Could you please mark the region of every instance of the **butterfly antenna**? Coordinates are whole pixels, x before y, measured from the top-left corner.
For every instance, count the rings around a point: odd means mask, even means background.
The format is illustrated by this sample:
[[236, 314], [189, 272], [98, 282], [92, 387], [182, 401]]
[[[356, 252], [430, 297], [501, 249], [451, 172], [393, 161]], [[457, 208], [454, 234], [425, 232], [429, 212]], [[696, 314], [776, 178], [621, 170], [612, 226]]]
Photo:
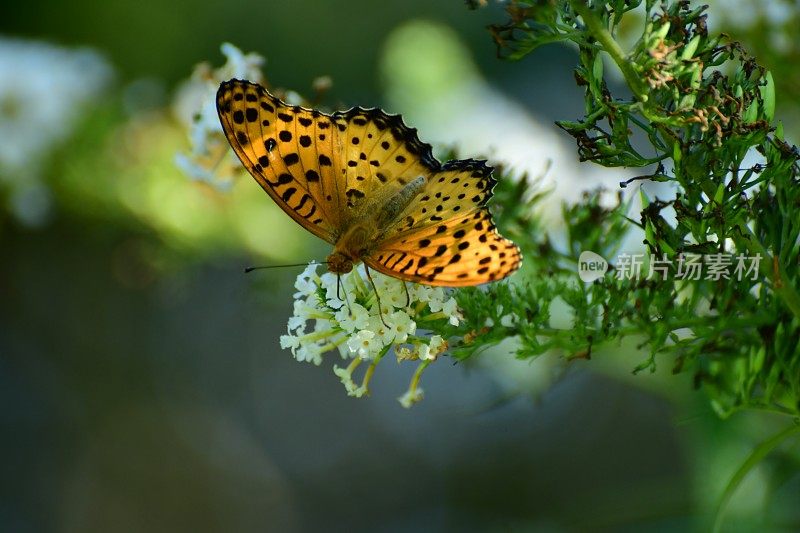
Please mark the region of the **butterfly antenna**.
[[[255, 266], [247, 267], [243, 270], [246, 274], [255, 270], [266, 269], [293, 267], [308, 266], [310, 263], [299, 263], [297, 264], [274, 265], [260, 266]], [[327, 264], [327, 260], [322, 262], [318, 262], [321, 264]]]
[[370, 273], [369, 267], [365, 263], [364, 265], [367, 276], [370, 282], [375, 293], [378, 306], [379, 310], [379, 316], [381, 321], [386, 328], [390, 327], [386, 323], [383, 317], [382, 312], [382, 307], [380, 297], [373, 279]]

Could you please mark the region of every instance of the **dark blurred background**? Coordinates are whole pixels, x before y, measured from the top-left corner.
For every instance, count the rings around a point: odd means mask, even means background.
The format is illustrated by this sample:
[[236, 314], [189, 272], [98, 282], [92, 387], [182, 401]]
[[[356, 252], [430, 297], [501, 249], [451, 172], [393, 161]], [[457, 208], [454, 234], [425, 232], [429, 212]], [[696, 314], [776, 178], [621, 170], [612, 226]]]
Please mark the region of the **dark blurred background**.
[[[323, 256], [327, 248], [283, 215], [250, 178], [239, 179], [228, 193], [190, 180], [175, 166], [175, 154], [189, 150], [188, 132], [174, 112], [175, 90], [202, 60], [221, 66], [220, 42], [266, 56], [265, 73], [271, 84], [310, 94], [313, 79], [327, 74], [334, 82], [324, 99], [329, 106], [380, 105], [404, 114], [426, 140], [466, 149], [484, 144], [489, 155], [536, 169], [553, 162], [551, 178], [572, 188], [617, 184], [619, 176], [578, 164], [570, 141], [557, 133], [552, 120], [579, 118], [583, 101], [571, 75], [576, 54], [568, 48], [542, 49], [518, 64], [499, 61], [485, 25], [506, 19], [499, 5], [471, 12], [459, 1], [326, 2], [156, 1], [118, 2], [32, 0], [4, 11], [0, 20], [0, 234], [0, 531], [582, 531], [680, 531], [705, 529], [723, 485], [754, 445], [777, 426], [768, 415], [741, 414], [722, 422], [688, 378], [671, 376], [668, 361], [657, 374], [631, 376], [630, 370], [646, 356], [634, 344], [597, 351], [592, 360], [562, 366], [556, 353], [531, 363], [516, 362], [502, 347], [462, 366], [439, 361], [424, 374], [425, 401], [407, 411], [395, 400], [407, 386], [412, 369], [388, 363], [379, 367], [369, 399], [349, 399], [331, 370], [334, 355], [319, 367], [295, 361], [277, 345], [292, 309], [294, 269], [242, 274], [243, 265], [305, 261]], [[729, 530], [791, 530], [800, 526], [797, 446], [753, 471], [734, 499], [728, 517]], [[515, 125], [507, 137], [480, 128], [511, 118]]]

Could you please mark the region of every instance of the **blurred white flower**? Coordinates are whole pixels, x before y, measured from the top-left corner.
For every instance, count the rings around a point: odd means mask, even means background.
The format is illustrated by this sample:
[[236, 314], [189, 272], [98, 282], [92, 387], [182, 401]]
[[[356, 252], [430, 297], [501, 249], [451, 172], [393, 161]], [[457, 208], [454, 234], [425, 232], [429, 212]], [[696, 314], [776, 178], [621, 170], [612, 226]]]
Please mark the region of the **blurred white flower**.
[[260, 83], [263, 79], [261, 68], [265, 62], [265, 58], [253, 53], [245, 54], [230, 43], [222, 43], [221, 50], [226, 59], [226, 64], [215, 70], [206, 62], [197, 65], [191, 77], [178, 88], [173, 106], [176, 116], [186, 127], [189, 133], [190, 152], [176, 154], [176, 165], [191, 179], [202, 181], [222, 189], [228, 189], [242, 168], [237, 158], [230, 148], [218, 118], [215, 105], [215, 96], [220, 83], [231, 78], [245, 79]]
[[66, 48], [42, 42], [0, 37], [0, 188], [10, 189], [10, 208], [19, 220], [30, 225], [40, 224], [46, 219], [50, 206], [50, 190], [40, 182], [42, 171], [51, 152], [67, 139], [74, 129], [81, 115], [109, 85], [113, 75], [112, 66], [97, 52], [87, 48]]
[[[448, 342], [441, 335], [425, 336], [418, 333], [418, 321], [447, 320], [457, 324], [461, 316], [455, 300], [441, 288], [412, 284], [404, 285], [403, 281], [375, 272], [371, 273], [376, 288], [369, 283], [363, 264], [337, 280], [337, 276], [329, 272], [317, 275], [318, 264], [312, 263], [297, 277], [293, 316], [288, 319], [288, 333], [280, 338], [281, 347], [290, 350], [297, 360], [320, 364], [324, 353], [338, 351], [341, 357], [352, 362], [347, 368], [334, 367], [334, 372], [341, 380], [350, 396], [360, 397], [368, 392], [368, 385], [375, 367], [393, 347], [398, 361], [415, 360], [421, 361], [411, 386], [415, 387], [423, 368], [447, 350]], [[353, 373], [361, 362], [368, 362], [369, 366], [360, 385], [353, 380]], [[408, 406], [422, 398], [421, 389], [408, 397]], [[308, 323], [314, 321], [311, 333], [306, 333]], [[379, 298], [381, 302], [381, 311], [377, 305]]]
[[420, 402], [424, 397], [424, 392], [422, 388], [418, 387], [413, 389], [410, 388], [405, 394], [401, 396], [398, 400], [403, 407], [408, 409], [412, 407], [416, 403]]
[[509, 313], [501, 317], [500, 323], [503, 327], [510, 328], [514, 327], [517, 319], [515, 315]]
[[456, 299], [452, 297], [442, 303], [442, 311], [448, 318], [450, 324], [454, 326], [458, 326], [463, 317], [459, 311], [457, 305]]

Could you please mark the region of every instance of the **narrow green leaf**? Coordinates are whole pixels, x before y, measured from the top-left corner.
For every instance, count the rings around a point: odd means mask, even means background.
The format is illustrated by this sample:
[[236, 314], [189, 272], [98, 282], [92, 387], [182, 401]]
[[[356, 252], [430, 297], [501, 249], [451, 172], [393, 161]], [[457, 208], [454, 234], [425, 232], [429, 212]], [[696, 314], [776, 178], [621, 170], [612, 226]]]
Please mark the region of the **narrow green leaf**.
[[764, 117], [768, 122], [772, 122], [774, 118], [776, 96], [775, 93], [775, 87], [773, 78], [771, 72], [768, 71], [765, 77], [766, 83], [765, 85], [760, 87], [761, 96], [764, 102]]

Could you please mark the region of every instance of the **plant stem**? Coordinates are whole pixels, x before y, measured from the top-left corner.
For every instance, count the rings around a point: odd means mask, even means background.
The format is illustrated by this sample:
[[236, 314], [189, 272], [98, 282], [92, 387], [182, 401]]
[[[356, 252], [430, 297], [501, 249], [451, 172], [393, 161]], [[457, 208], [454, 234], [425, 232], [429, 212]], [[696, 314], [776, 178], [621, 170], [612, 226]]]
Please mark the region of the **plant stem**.
[[800, 424], [795, 423], [791, 426], [784, 429], [772, 437], [758, 445], [734, 474], [726, 486], [720, 499], [715, 516], [713, 532], [718, 533], [721, 529], [725, 511], [730, 500], [735, 492], [749, 472], [761, 462], [771, 451], [788, 438], [800, 432]]
[[365, 390], [365, 394], [369, 394], [369, 384], [371, 380], [375, 370], [376, 366], [389, 350], [392, 347], [389, 345], [384, 347], [381, 351], [371, 363], [367, 369], [363, 378], [361, 387]]
[[648, 100], [647, 92], [638, 74], [627, 59], [626, 55], [602, 21], [587, 5], [585, 1], [577, 0], [570, 0], [570, 4], [575, 11], [581, 16], [588, 29], [592, 34], [601, 44], [603, 48], [611, 57], [622, 73], [627, 83], [639, 101], [644, 102]]

